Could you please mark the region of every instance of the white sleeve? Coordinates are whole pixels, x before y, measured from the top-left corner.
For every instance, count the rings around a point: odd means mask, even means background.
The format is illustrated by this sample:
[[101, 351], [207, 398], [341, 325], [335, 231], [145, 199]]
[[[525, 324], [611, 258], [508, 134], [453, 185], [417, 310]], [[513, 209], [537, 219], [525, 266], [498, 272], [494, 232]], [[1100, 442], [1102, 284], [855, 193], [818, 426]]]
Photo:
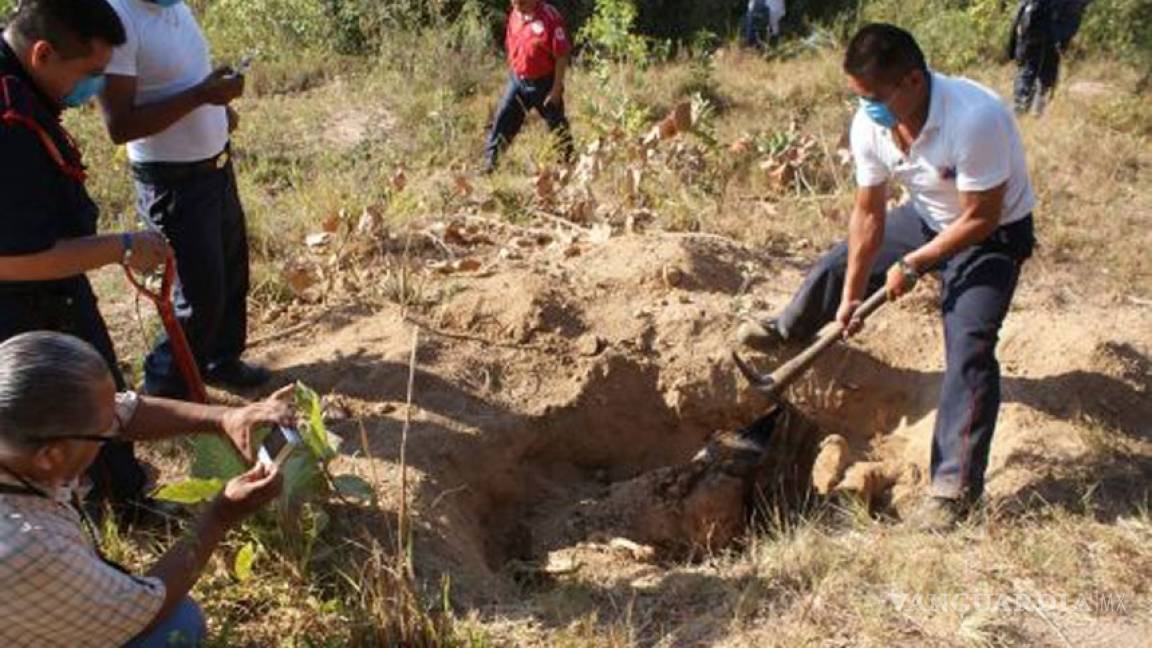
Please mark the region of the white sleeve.
[[124, 9], [116, 2], [108, 2], [117, 13], [123, 25], [126, 36], [126, 42], [122, 45], [114, 48], [111, 59], [105, 69], [105, 73], [111, 75], [136, 77], [137, 73], [137, 66], [138, 40], [133, 23], [127, 15]]
[[876, 150], [875, 129], [870, 119], [861, 108], [855, 115], [850, 132], [850, 142], [855, 168], [856, 181], [859, 187], [872, 187], [881, 185], [888, 181], [890, 174]]
[[997, 106], [987, 106], [974, 111], [959, 123], [954, 135], [957, 146], [956, 184], [959, 191], [966, 192], [984, 191], [999, 186], [1009, 179], [1011, 168], [1011, 132], [1006, 120], [1011, 118], [1007, 111]]

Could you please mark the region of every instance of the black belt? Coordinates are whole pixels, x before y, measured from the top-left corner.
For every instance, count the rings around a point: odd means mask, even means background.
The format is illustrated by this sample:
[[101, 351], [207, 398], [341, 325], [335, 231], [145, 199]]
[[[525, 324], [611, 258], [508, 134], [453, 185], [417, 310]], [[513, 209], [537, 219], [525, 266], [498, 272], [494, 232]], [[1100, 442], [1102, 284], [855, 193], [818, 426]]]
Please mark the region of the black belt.
[[218, 154], [208, 159], [190, 162], [153, 162], [131, 163], [131, 169], [135, 178], [144, 182], [170, 182], [179, 181], [187, 178], [216, 172], [227, 167], [231, 159], [230, 148], [227, 147]]

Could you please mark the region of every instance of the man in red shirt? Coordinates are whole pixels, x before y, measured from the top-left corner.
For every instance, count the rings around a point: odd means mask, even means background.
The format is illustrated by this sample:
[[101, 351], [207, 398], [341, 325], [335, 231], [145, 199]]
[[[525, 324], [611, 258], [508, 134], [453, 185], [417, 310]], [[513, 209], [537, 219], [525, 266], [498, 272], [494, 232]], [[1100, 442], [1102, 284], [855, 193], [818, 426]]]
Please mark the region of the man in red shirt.
[[509, 83], [500, 104], [486, 145], [484, 171], [488, 173], [494, 170], [500, 151], [512, 141], [521, 129], [526, 113], [532, 109], [538, 110], [551, 131], [557, 135], [562, 154], [569, 160], [575, 152], [563, 102], [565, 74], [568, 66], [571, 46], [563, 17], [557, 9], [541, 0], [511, 0], [512, 6], [507, 25], [505, 41], [510, 71]]

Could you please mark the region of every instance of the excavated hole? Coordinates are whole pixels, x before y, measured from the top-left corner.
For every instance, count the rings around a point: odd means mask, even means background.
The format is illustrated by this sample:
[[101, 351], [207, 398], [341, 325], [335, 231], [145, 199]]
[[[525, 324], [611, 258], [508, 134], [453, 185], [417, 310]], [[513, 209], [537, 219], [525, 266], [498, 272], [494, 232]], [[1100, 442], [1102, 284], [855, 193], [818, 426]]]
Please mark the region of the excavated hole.
[[[484, 562], [491, 571], [500, 572], [512, 561], [536, 561], [551, 551], [590, 540], [604, 541], [619, 536], [666, 551], [667, 555], [697, 555], [720, 546], [701, 546], [700, 538], [678, 537], [680, 527], [693, 528], [692, 520], [681, 524], [677, 517], [731, 518], [735, 510], [743, 510], [741, 525], [751, 520], [754, 511], [774, 519], [809, 500], [811, 468], [822, 434], [802, 412], [787, 406], [758, 468], [741, 480], [747, 488], [741, 491], [716, 466], [702, 471], [685, 468], [714, 434], [735, 431], [764, 415], [767, 404], [757, 398], [737, 398], [738, 391], [705, 390], [681, 404], [681, 415], [669, 407], [658, 384], [656, 370], [619, 361], [590, 383], [575, 403], [530, 421], [530, 429], [515, 431], [513, 436], [534, 439], [518, 453], [496, 453], [503, 461], [483, 461], [485, 469], [469, 479], [471, 517]], [[649, 511], [662, 508], [664, 516], [653, 522]]]

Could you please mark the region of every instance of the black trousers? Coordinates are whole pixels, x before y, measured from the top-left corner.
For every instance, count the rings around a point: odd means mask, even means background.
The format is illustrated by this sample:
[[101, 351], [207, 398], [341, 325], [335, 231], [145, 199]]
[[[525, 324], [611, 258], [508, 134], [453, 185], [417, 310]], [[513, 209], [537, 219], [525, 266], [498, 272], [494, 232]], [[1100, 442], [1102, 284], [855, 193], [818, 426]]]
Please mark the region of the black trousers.
[[[144, 219], [165, 233], [174, 251], [179, 279], [175, 288], [174, 301], [176, 313], [202, 372], [214, 365], [237, 360], [246, 348], [247, 325], [246, 302], [249, 289], [249, 255], [245, 215], [239, 198], [233, 166], [230, 161], [219, 168], [177, 164], [133, 165], [139, 212]], [[167, 336], [163, 334], [145, 361], [145, 392], [176, 398], [188, 398], [187, 388], [178, 368]]]
[[495, 166], [500, 154], [514, 139], [521, 129], [528, 111], [537, 110], [551, 131], [556, 134], [561, 155], [568, 162], [574, 157], [575, 149], [563, 103], [545, 105], [545, 101], [553, 85], [553, 77], [533, 80], [522, 80], [511, 74], [504, 94], [500, 101], [489, 137], [485, 149], [485, 156], [488, 165]]
[[[1031, 216], [999, 228], [990, 238], [951, 257], [938, 268], [943, 286], [940, 305], [944, 325], [946, 364], [934, 432], [931, 461], [932, 490], [936, 496], [977, 498], [983, 493], [987, 463], [1001, 400], [1000, 368], [995, 353], [1000, 328], [1010, 306], [1022, 263], [1030, 256], [1035, 244]], [[805, 341], [836, 316], [844, 284], [848, 252], [843, 242], [819, 260], [777, 322], [786, 338]], [[930, 241], [937, 234], [923, 222], [909, 204], [888, 213], [883, 242], [868, 280], [868, 294], [883, 287], [888, 269], [902, 257]]]
[[[114, 348], [104, 321], [97, 308], [97, 300], [86, 278], [76, 278], [74, 288], [57, 292], [26, 292], [0, 293], [0, 342], [29, 331], [47, 330], [70, 334], [92, 345], [104, 358], [113, 377], [118, 391], [126, 389], [126, 383], [119, 369]], [[93, 488], [89, 497], [97, 501], [106, 500], [115, 505], [142, 499], [146, 478], [143, 468], [135, 457], [133, 443], [117, 441], [105, 444], [88, 472]]]
[[1057, 83], [1061, 58], [1060, 50], [1055, 40], [1050, 39], [1042, 42], [1030, 43], [1020, 47], [1016, 58], [1018, 70], [1014, 85], [1015, 110], [1020, 113], [1027, 112], [1033, 105], [1038, 94], [1042, 101], [1048, 100]]

